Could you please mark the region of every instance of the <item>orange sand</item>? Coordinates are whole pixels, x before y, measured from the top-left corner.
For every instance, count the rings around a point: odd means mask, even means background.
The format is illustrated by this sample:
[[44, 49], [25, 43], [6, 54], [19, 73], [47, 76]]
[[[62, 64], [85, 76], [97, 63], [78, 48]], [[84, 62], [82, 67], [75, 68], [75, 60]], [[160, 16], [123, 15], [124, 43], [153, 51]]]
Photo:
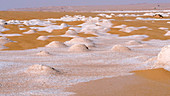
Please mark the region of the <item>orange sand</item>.
[[72, 96], [169, 96], [170, 94], [170, 72], [167, 71], [163, 69], [155, 69], [151, 70], [139, 71], [134, 72], [137, 74], [130, 76], [116, 77], [103, 79], [99, 80], [92, 81], [84, 83], [80, 83], [71, 87], [66, 90], [68, 91], [77, 93], [76, 94]]

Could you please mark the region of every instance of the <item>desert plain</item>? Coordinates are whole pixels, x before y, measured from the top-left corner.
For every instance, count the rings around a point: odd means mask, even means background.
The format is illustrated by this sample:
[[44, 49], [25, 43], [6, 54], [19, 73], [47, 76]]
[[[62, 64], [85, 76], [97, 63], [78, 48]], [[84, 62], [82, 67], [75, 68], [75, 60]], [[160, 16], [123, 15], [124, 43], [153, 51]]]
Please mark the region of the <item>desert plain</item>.
[[[170, 26], [170, 10], [134, 10], [130, 11], [103, 11], [81, 12], [39, 12], [17, 11], [0, 11], [0, 50], [0, 95], [3, 96], [169, 96], [170, 94]], [[165, 18], [154, 17], [155, 14], [160, 14]]]

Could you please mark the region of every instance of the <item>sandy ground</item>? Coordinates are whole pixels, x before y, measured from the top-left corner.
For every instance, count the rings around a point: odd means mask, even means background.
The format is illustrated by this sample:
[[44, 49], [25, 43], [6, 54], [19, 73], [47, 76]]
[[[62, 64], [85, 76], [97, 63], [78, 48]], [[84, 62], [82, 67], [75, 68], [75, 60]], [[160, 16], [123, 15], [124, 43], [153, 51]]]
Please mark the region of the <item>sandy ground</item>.
[[[162, 69], [154, 69], [156, 70], [142, 71], [137, 72], [137, 74], [130, 76], [126, 76], [110, 78], [98, 80], [78, 84], [69, 88], [68, 90], [72, 92], [75, 92], [76, 94], [72, 96], [114, 96], [147, 96], [169, 96], [170, 94], [169, 89], [170, 91], [170, 85], [169, 87], [170, 82], [170, 78], [169, 77], [170, 73]], [[163, 79], [160, 81], [158, 81], [158, 79]], [[152, 76], [155, 79], [151, 79]], [[141, 75], [138, 75], [139, 74]]]
[[[37, 33], [29, 34], [22, 34], [24, 32], [29, 30], [29, 26], [22, 26], [22, 28], [26, 28], [26, 30], [19, 30], [17, 25], [6, 25], [3, 27], [12, 29], [1, 33], [6, 34], [10, 34], [15, 33], [23, 35], [21, 36], [16, 36], [6, 37], [16, 42], [7, 43], [3, 46], [9, 47], [0, 52], [0, 95], [5, 96], [12, 96], [16, 95], [21, 96], [65, 96], [73, 94], [77, 96], [125, 96], [169, 96], [170, 84], [169, 72], [164, 69], [153, 69], [154, 63], [147, 62], [150, 59], [156, 57], [165, 45], [170, 45], [170, 37], [164, 35], [168, 30], [160, 30], [159, 27], [164, 27], [169, 28], [168, 20], [164, 21], [140, 21], [136, 20], [136, 17], [112, 17], [111, 23], [113, 24], [108, 32], [99, 32], [96, 34], [90, 33], [86, 35], [84, 31], [75, 36], [77, 37], [61, 37], [70, 28], [68, 27], [54, 31], [50, 33], [43, 31], [38, 31]], [[49, 18], [58, 18], [64, 15], [78, 15], [76, 14], [95, 17], [98, 13], [66, 13], [44, 12], [1, 12], [0, 18], [7, 20], [15, 19], [20, 20], [41, 19], [41, 20]], [[82, 37], [86, 45], [83, 45], [86, 47], [78, 47], [77, 51], [69, 51], [72, 46], [71, 39], [78, 37]], [[137, 27], [146, 26], [147, 28], [133, 31], [129, 33], [120, 31], [121, 28], [112, 28], [123, 24], [130, 26]], [[61, 48], [54, 48], [44, 47], [52, 41], [61, 41], [68, 46]], [[60, 25], [62, 23], [66, 23], [74, 27], [85, 22], [76, 21], [72, 22], [55, 21], [56, 25]], [[38, 37], [43, 35], [45, 36], [50, 35], [57, 35], [57, 37], [51, 37], [43, 42], [36, 39]], [[34, 67], [35, 64], [44, 65], [49, 67]], [[132, 19], [132, 21], [124, 21], [124, 20]], [[79, 39], [75, 42], [80, 42], [82, 39]], [[116, 49], [115, 45], [120, 45]], [[101, 17], [102, 20], [107, 18]], [[143, 71], [136, 71], [138, 70], [145, 70]], [[13, 15], [8, 16], [9, 14]]]

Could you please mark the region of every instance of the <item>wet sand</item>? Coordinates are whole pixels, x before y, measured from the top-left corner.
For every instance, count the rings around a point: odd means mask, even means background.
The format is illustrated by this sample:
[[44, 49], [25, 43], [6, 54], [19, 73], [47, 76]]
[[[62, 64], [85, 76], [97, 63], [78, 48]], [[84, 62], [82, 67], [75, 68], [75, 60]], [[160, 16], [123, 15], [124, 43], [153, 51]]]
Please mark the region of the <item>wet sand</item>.
[[71, 96], [169, 96], [170, 94], [170, 72], [167, 71], [163, 69], [152, 69], [154, 70], [136, 71], [134, 75], [129, 76], [125, 76], [109, 78], [92, 81], [83, 83], [80, 83], [69, 88], [67, 90], [72, 92], [77, 93]]

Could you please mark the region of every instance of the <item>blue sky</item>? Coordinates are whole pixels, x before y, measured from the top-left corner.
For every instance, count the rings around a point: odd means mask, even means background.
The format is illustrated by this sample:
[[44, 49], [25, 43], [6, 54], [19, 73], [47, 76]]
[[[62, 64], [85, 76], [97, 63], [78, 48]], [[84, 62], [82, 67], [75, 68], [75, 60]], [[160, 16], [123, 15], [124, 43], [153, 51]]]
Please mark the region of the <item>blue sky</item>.
[[29, 8], [34, 7], [51, 6], [68, 6], [68, 5], [72, 6], [77, 5], [75, 6], [82, 5], [114, 5], [127, 4], [144, 3], [170, 3], [170, 0], [0, 0], [0, 10], [4, 10], [14, 8]]

